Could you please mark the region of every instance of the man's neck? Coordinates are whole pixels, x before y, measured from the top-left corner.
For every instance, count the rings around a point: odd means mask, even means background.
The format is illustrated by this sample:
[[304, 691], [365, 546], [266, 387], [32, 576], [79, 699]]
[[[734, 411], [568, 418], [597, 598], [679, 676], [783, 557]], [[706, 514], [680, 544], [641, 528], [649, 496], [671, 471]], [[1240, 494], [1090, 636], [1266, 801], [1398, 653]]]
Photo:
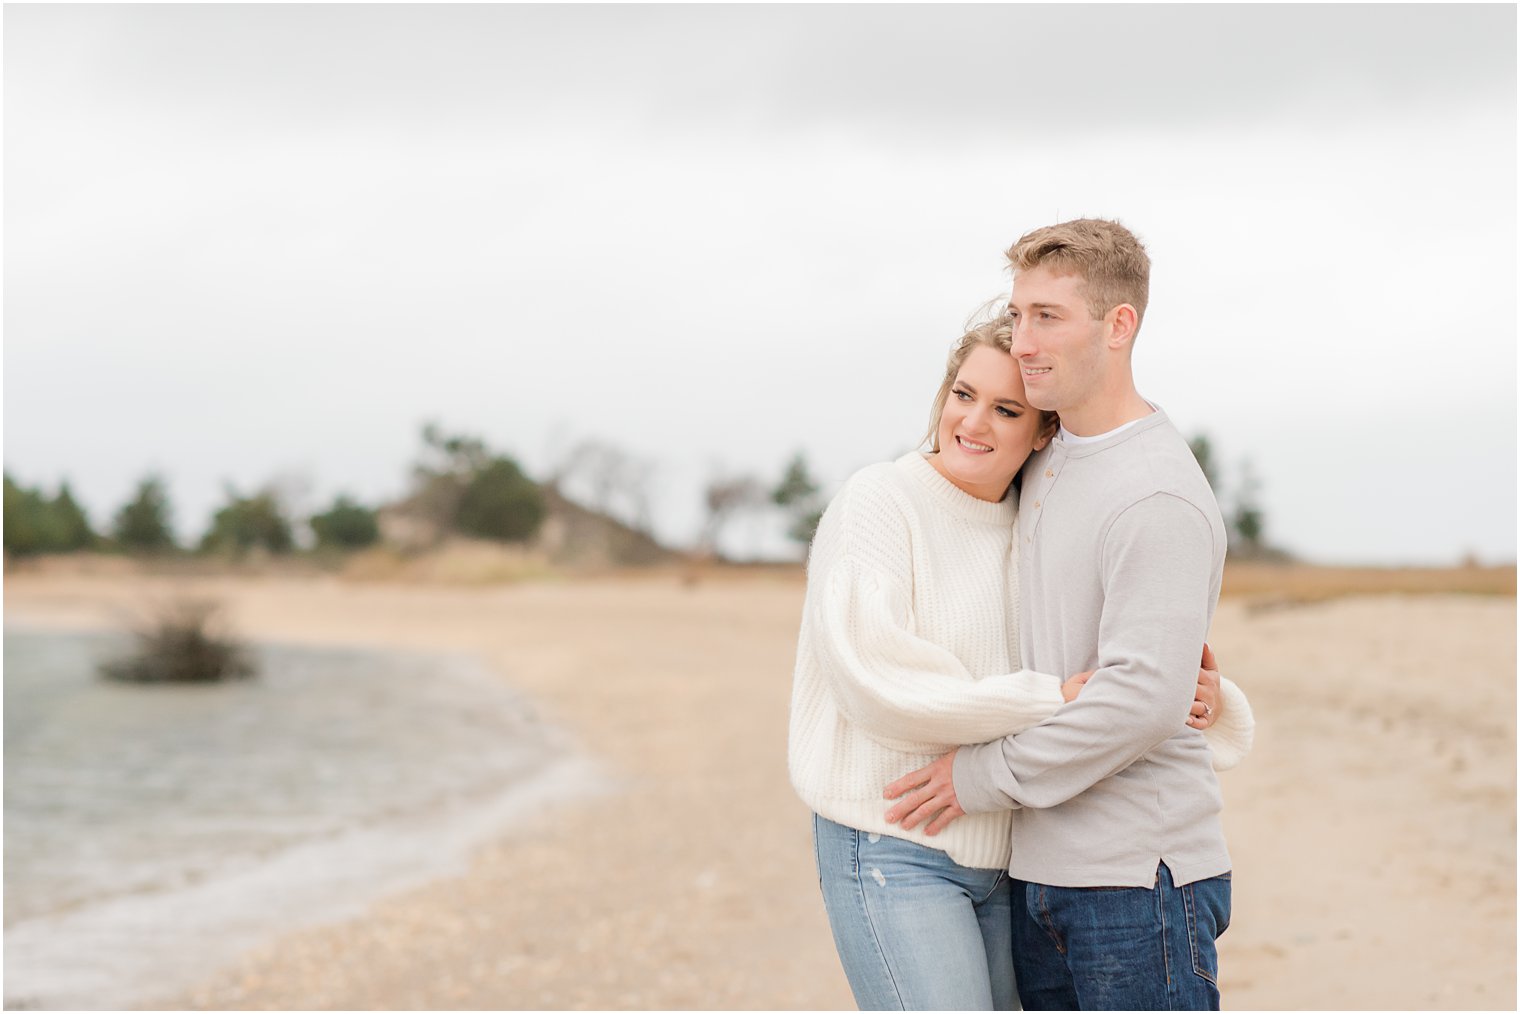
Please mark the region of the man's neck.
[[1072, 434], [1085, 437], [1099, 436], [1150, 414], [1155, 410], [1139, 394], [1131, 383], [1117, 392], [1106, 392], [1087, 399], [1081, 405], [1059, 411], [1061, 426]]

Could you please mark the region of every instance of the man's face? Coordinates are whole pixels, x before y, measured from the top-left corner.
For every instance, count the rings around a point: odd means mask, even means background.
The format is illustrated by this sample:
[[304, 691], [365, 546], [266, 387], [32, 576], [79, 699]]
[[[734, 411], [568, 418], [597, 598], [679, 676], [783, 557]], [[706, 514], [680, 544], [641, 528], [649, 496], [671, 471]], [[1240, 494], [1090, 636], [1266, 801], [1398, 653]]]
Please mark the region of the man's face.
[[1008, 311], [1015, 321], [1011, 353], [1019, 362], [1029, 404], [1043, 410], [1061, 412], [1076, 409], [1102, 389], [1108, 363], [1104, 319], [1092, 317], [1081, 293], [1083, 279], [1076, 274], [1057, 275], [1043, 265], [1016, 273]]

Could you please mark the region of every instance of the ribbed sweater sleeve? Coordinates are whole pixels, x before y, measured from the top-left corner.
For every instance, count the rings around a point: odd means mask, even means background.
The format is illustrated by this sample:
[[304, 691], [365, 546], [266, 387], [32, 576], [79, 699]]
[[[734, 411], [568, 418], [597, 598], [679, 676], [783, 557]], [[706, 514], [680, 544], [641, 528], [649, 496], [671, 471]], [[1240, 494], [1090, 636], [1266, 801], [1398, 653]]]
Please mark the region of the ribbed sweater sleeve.
[[962, 744], [983, 742], [1028, 729], [1053, 714], [1063, 701], [1058, 677], [1025, 670], [975, 679], [953, 652], [915, 636], [910, 629], [910, 605], [907, 593], [892, 580], [847, 555], [830, 565], [809, 619], [815, 631], [817, 656], [842, 714], [871, 738], [895, 749], [951, 748]]
[[[920, 752], [986, 741], [1029, 728], [1054, 713], [1063, 701], [1058, 677], [1025, 670], [976, 678], [956, 653], [915, 633], [911, 588], [931, 578], [913, 571], [913, 532], [907, 518], [913, 515], [892, 487], [861, 474], [838, 497], [817, 533], [809, 565], [810, 592], [803, 624], [810, 630], [814, 658], [842, 714], [866, 736], [890, 748]], [[976, 552], [982, 543], [971, 541], [964, 545], [944, 543], [944, 551]], [[938, 589], [930, 585], [918, 591], [936, 594]]]

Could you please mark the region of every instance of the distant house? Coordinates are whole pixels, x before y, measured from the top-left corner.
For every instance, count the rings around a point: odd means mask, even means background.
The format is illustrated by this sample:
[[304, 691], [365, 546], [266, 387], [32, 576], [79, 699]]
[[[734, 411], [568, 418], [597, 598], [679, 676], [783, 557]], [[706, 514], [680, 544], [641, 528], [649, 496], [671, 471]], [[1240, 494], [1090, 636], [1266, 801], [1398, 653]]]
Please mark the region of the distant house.
[[609, 516], [582, 506], [565, 497], [551, 484], [543, 487], [548, 515], [534, 542], [556, 563], [577, 566], [645, 566], [670, 561], [682, 555], [662, 545], [649, 535]]
[[[609, 516], [580, 505], [562, 495], [554, 485], [541, 485], [547, 514], [537, 534], [523, 548], [557, 566], [593, 568], [652, 565], [676, 560], [682, 555], [660, 544], [651, 536]], [[406, 552], [419, 552], [439, 547], [451, 534], [436, 520], [440, 512], [419, 494], [380, 508], [378, 518], [382, 541]]]

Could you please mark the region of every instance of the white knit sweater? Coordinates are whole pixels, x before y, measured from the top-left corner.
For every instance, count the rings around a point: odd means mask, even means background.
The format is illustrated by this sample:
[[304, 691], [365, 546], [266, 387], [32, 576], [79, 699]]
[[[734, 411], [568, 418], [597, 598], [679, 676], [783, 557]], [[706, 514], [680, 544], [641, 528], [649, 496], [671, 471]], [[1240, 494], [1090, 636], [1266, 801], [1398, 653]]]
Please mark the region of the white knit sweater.
[[[911, 452], [894, 462], [869, 466], [850, 478], [826, 510], [811, 549], [790, 716], [789, 767], [794, 789], [816, 813], [849, 827], [911, 840], [941, 850], [965, 867], [1007, 869], [1010, 856], [1010, 814], [1003, 811], [962, 816], [934, 837], [886, 823], [885, 785], [960, 745], [987, 742], [1029, 728], [1050, 716], [1063, 702], [1059, 676], [1019, 670], [1016, 499], [991, 504], [966, 494], [940, 475], [921, 453]], [[1253, 722], [1244, 694], [1225, 680], [1223, 717], [1208, 733], [1217, 768], [1232, 766], [1249, 749]]]

